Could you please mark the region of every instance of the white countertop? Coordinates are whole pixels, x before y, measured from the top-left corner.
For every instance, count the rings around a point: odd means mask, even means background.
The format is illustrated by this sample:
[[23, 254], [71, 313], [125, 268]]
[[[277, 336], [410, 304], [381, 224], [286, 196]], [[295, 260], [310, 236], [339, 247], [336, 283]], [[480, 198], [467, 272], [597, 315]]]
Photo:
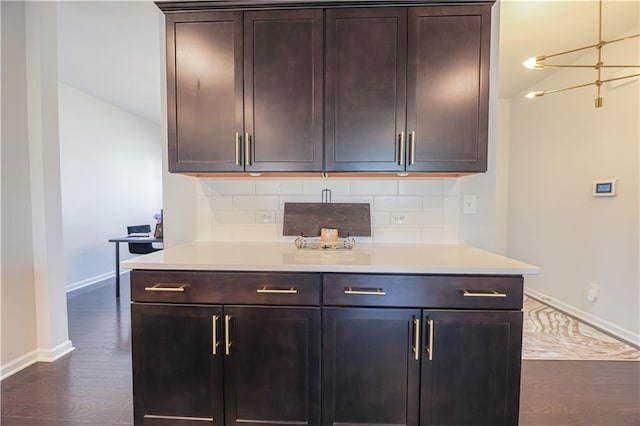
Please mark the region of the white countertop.
[[385, 244], [381, 243], [356, 244], [355, 248], [349, 251], [325, 250], [298, 250], [292, 242], [192, 242], [123, 261], [121, 267], [134, 269], [183, 270], [234, 271], [262, 271], [380, 273], [455, 274], [525, 275], [538, 273], [538, 267], [490, 252], [464, 245]]

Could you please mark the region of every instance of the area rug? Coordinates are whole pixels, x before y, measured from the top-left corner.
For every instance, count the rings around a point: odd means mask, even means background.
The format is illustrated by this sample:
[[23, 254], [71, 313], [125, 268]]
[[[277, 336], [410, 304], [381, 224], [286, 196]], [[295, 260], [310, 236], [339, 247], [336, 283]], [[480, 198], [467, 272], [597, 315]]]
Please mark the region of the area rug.
[[523, 359], [568, 360], [613, 360], [640, 361], [640, 350], [639, 350], [561, 312], [530, 297], [525, 296], [524, 307]]

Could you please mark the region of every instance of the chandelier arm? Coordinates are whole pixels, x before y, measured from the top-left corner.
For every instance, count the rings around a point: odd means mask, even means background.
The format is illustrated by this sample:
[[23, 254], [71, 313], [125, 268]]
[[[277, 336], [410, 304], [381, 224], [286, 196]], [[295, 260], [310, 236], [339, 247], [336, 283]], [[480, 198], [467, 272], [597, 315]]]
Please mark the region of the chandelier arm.
[[616, 43], [618, 42], [640, 37], [640, 33], [636, 34], [635, 34], [628, 36], [619, 38], [608, 41], [603, 41], [603, 44], [611, 44]]
[[543, 95], [556, 93], [570, 90], [585, 87], [596, 85], [597, 85], [597, 82], [593, 82], [587, 83], [571, 86], [558, 89], [548, 90], [543, 90]]
[[543, 60], [547, 59], [548, 58], [555, 57], [567, 54], [585, 50], [598, 47], [600, 43], [598, 43], [586, 46], [565, 51], [560, 52], [548, 55], [542, 55]]
[[635, 73], [637, 74], [632, 74], [624, 76], [612, 78], [600, 81], [602, 82], [600, 83], [605, 83], [613, 81], [621, 80], [629, 78], [640, 77], [640, 73]]

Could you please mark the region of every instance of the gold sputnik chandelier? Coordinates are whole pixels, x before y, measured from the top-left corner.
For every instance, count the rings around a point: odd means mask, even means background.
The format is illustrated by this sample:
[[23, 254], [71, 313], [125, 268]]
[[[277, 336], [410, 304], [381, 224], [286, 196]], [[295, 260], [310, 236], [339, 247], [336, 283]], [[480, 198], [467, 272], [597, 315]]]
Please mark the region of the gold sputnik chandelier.
[[[548, 55], [543, 55], [530, 58], [523, 62], [524, 67], [531, 69], [556, 68], [593, 68], [596, 72], [596, 80], [591, 82], [571, 86], [557, 89], [530, 92], [525, 96], [528, 98], [540, 97], [549, 94], [561, 92], [573, 89], [591, 86], [596, 86], [597, 90], [597, 96], [595, 99], [595, 108], [603, 107], [603, 101], [601, 95], [601, 88], [602, 84], [613, 81], [627, 79], [640, 76], [640, 73], [632, 73], [627, 75], [614, 77], [602, 80], [602, 70], [605, 68], [640, 68], [640, 65], [605, 65], [603, 61], [603, 48], [607, 45], [631, 39], [640, 37], [640, 33], [616, 39], [606, 41], [602, 39], [602, 0], [599, 0], [598, 7], [598, 43], [561, 52]], [[574, 64], [570, 65], [562, 64], [552, 64], [545, 62], [549, 59], [576, 52], [589, 50], [590, 49], [597, 49], [597, 62], [594, 64]]]

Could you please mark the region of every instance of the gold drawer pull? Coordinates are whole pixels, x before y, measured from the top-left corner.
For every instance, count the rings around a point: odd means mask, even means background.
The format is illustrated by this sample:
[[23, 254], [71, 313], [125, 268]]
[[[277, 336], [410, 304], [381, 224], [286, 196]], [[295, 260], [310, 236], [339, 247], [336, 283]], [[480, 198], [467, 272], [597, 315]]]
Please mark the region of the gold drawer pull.
[[225, 315], [225, 355], [229, 356], [230, 352], [230, 349], [233, 343], [234, 342], [230, 340], [230, 324], [232, 317], [231, 315]]
[[502, 298], [507, 297], [507, 293], [501, 293], [494, 290], [493, 290], [489, 292], [472, 292], [465, 290], [463, 290], [463, 296], [466, 297], [487, 297]]
[[429, 336], [428, 345], [426, 349], [426, 351], [428, 354], [428, 360], [431, 361], [433, 360], [434, 346], [434, 323], [432, 319], [427, 320], [427, 322], [429, 329]]
[[217, 355], [217, 347], [218, 347], [220, 343], [217, 338], [217, 327], [218, 329], [217, 322], [220, 316], [216, 315], [212, 315], [212, 341], [213, 339], [212, 348], [212, 353], [213, 355]]
[[420, 320], [419, 318], [415, 318], [413, 319], [414, 325], [414, 344], [412, 348], [412, 349], [414, 353], [415, 360], [417, 361], [419, 360], [420, 350]]
[[171, 292], [184, 292], [187, 284], [173, 284], [157, 283], [151, 287], [145, 287], [145, 291]]
[[361, 288], [353, 288], [349, 287], [344, 290], [344, 294], [359, 295], [385, 296], [386, 294], [387, 293], [380, 288], [373, 289]]
[[287, 288], [270, 288], [264, 287], [256, 290], [257, 293], [274, 294], [296, 294], [298, 293], [297, 289], [293, 287]]

